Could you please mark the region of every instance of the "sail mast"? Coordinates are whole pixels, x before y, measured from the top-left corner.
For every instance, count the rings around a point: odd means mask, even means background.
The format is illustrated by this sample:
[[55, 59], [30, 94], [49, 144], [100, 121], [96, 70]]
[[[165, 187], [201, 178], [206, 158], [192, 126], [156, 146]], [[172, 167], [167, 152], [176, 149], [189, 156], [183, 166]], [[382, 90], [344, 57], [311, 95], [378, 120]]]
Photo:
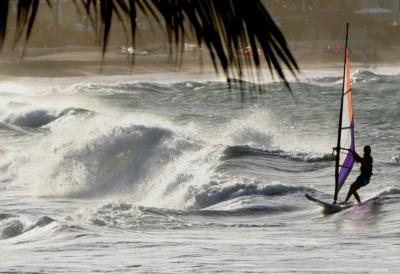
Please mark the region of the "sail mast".
[[345, 90], [346, 73], [346, 69], [348, 54], [348, 49], [347, 45], [348, 39], [348, 35], [349, 23], [347, 23], [346, 26], [346, 36], [345, 49], [344, 62], [343, 77], [342, 94], [341, 96], [340, 113], [339, 117], [338, 134], [336, 152], [335, 176], [335, 188], [334, 199], [334, 203], [336, 203], [339, 190], [339, 168], [340, 164], [341, 144], [342, 122], [343, 105], [344, 99]]

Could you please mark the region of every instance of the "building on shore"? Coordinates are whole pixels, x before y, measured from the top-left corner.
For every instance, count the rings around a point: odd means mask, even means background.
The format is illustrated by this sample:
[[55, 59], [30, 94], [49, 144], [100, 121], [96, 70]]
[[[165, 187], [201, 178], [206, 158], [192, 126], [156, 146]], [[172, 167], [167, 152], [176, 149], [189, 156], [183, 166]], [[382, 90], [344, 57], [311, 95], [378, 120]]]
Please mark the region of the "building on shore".
[[344, 40], [345, 32], [345, 24], [349, 23], [352, 30], [351, 40], [353, 45], [357, 47], [396, 47], [400, 46], [399, 28], [400, 22], [400, 0], [363, 0], [353, 1], [331, 0], [327, 1], [323, 0], [264, 0], [262, 1], [281, 29], [292, 48], [301, 47], [309, 47], [319, 48], [340, 42]]

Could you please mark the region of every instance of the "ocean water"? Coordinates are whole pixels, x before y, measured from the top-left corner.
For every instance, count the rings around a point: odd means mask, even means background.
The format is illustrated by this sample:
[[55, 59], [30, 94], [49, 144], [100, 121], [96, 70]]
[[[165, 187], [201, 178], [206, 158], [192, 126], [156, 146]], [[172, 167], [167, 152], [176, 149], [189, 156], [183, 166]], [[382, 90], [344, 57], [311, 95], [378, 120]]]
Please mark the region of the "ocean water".
[[[305, 70], [298, 78], [290, 80], [292, 90], [288, 91], [281, 82], [266, 77], [255, 86], [235, 83], [228, 85], [224, 79], [211, 74], [151, 74], [147, 75], [80, 78], [11, 78], [0, 81], [0, 272], [13, 273], [217, 273], [399, 273], [400, 221], [400, 148], [398, 135], [400, 128], [400, 98], [399, 90], [400, 70], [387, 67], [373, 70], [352, 69], [352, 81], [356, 131], [356, 149], [360, 154], [364, 145], [371, 145], [374, 159], [374, 174], [369, 185], [359, 191], [363, 203], [334, 214], [327, 214], [303, 197], [305, 193], [330, 202], [334, 199], [334, 163], [332, 152], [336, 139], [343, 69]], [[339, 200], [343, 200], [350, 184], [360, 174], [356, 165], [339, 195]]]

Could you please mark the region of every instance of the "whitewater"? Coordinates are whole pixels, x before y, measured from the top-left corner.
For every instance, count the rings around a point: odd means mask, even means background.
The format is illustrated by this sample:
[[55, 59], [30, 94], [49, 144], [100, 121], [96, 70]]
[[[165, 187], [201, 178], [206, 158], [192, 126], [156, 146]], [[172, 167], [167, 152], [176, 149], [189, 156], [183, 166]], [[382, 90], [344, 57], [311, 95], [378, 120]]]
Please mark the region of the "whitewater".
[[[400, 146], [398, 140], [400, 125], [399, 69], [383, 67], [375, 69], [352, 69], [352, 81], [356, 151], [361, 154], [364, 145], [371, 145], [374, 159], [374, 174], [369, 185], [359, 191], [362, 200], [372, 200], [334, 214], [326, 214], [304, 197], [306, 193], [329, 202], [333, 201], [334, 187], [334, 157], [332, 151], [336, 141], [343, 73], [341, 69], [308, 69], [290, 80], [290, 91], [279, 80], [266, 77], [255, 84], [234, 81], [228, 84], [224, 77], [211, 73], [197, 74], [181, 73], [120, 76], [57, 78], [7, 78], [0, 81], [0, 272], [11, 273], [216, 273], [378, 273], [399, 272], [400, 200]], [[338, 196], [343, 201], [349, 186], [360, 173], [356, 164]]]

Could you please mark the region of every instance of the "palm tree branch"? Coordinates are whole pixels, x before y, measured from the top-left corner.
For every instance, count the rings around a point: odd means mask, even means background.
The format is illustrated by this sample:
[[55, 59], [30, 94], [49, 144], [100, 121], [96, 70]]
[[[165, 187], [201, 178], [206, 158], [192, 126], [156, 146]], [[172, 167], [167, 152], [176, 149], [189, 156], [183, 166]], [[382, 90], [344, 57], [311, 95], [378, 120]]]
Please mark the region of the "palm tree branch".
[[[102, 35], [103, 55], [105, 53], [114, 13], [122, 21], [124, 16], [129, 18], [131, 25], [132, 42], [135, 38], [137, 27], [136, 19], [138, 8], [150, 19], [159, 20], [159, 14], [164, 20], [168, 38], [170, 42], [183, 49], [185, 39], [191, 39], [190, 31], [199, 45], [205, 44], [209, 51], [214, 67], [218, 73], [218, 62], [227, 76], [234, 71], [242, 77], [243, 68], [255, 66], [258, 70], [261, 66], [261, 59], [257, 53], [260, 46], [263, 51], [265, 60], [271, 73], [276, 72], [283, 81], [287, 83], [283, 70], [283, 66], [287, 67], [293, 75], [298, 69], [296, 62], [287, 47], [285, 39], [260, 0], [247, 1], [239, 0], [113, 0], [81, 0], [88, 16], [93, 25], [96, 26], [98, 14], [102, 23], [102, 29], [94, 28]], [[39, 0], [18, 0], [17, 27], [15, 34], [14, 45], [21, 36], [26, 26], [25, 41], [29, 39], [39, 4]], [[7, 15], [9, 7], [8, 1], [0, 1], [0, 50], [3, 44], [6, 33]], [[251, 59], [238, 55], [238, 51], [249, 45], [254, 53]], [[76, 6], [80, 1], [73, 0]], [[50, 0], [46, 3], [51, 6]]]
[[1, 39], [5, 37], [6, 33], [8, 11], [9, 5], [9, 1], [0, 1], [0, 39], [0, 50], [2, 49], [3, 45], [3, 40], [5, 39]]

